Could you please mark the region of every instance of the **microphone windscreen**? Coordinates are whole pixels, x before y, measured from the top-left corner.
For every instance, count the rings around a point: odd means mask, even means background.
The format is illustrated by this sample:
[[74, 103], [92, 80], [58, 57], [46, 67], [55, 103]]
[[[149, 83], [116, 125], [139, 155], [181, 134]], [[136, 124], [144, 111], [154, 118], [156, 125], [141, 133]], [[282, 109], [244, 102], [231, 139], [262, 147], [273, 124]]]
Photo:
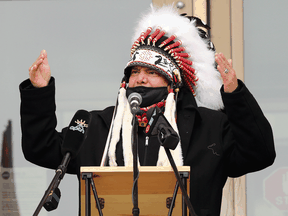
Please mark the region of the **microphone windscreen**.
[[72, 159], [76, 157], [87, 135], [88, 127], [90, 123], [91, 119], [91, 115], [88, 111], [82, 110], [78, 110], [72, 119], [70, 123], [63, 141], [63, 144], [61, 150], [62, 154], [64, 155], [68, 152], [70, 152], [71, 156]]
[[139, 106], [142, 102], [142, 98], [140, 94], [136, 92], [131, 93], [128, 97], [128, 100], [129, 104], [133, 103], [133, 99], [134, 100], [138, 101], [139, 105], [138, 103]]

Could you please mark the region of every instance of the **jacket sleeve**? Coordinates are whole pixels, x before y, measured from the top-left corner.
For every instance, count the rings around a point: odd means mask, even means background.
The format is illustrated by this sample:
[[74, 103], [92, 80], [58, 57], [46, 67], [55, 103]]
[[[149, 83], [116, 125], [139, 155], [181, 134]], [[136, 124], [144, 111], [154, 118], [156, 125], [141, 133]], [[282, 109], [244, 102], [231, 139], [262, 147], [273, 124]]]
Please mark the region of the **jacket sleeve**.
[[272, 129], [269, 123], [255, 99], [244, 84], [244, 83], [238, 80], [239, 85], [235, 92], [231, 93], [224, 93], [222, 86], [221, 92], [226, 114], [227, 114], [228, 121], [223, 121], [223, 126], [224, 130], [223, 135], [224, 143], [224, 147], [228, 151], [226, 164], [228, 176], [233, 177], [238, 177], [247, 173], [257, 171], [273, 164], [276, 155], [274, 145]]
[[48, 86], [41, 88], [33, 88], [29, 79], [24, 81], [20, 85], [21, 106], [20, 109], [21, 120], [22, 140], [22, 148], [25, 158], [29, 161], [37, 165], [49, 168], [56, 169], [60, 164], [63, 157], [61, 153], [61, 145], [63, 138], [63, 132], [58, 132], [55, 130], [57, 123], [55, 111], [56, 111], [55, 98], [55, 81], [52, 76]]

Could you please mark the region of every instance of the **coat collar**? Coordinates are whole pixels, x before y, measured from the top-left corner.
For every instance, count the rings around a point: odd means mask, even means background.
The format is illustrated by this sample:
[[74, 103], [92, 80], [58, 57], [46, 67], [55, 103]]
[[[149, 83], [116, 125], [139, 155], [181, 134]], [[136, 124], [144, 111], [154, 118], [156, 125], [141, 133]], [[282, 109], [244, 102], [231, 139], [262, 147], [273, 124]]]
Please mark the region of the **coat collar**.
[[187, 154], [194, 126], [201, 121], [201, 117], [194, 97], [190, 90], [186, 88], [183, 87], [179, 92], [179, 96], [177, 102], [177, 124], [181, 141], [182, 152], [184, 160], [184, 163]]

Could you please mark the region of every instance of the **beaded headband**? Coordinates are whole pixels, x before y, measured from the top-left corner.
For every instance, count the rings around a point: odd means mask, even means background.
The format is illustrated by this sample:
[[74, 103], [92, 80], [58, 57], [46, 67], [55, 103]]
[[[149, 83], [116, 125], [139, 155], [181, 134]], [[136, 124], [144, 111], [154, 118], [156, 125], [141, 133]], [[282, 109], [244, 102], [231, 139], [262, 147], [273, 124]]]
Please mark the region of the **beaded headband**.
[[151, 10], [141, 19], [136, 28], [134, 36], [134, 42], [131, 49], [131, 58], [127, 64], [124, 71], [127, 83], [131, 72], [131, 67], [136, 66], [145, 66], [156, 70], [168, 80], [174, 90], [184, 85], [188, 87], [195, 97], [198, 106], [203, 106], [218, 110], [223, 108], [223, 104], [220, 93], [220, 88], [222, 84], [222, 80], [220, 74], [215, 67], [214, 47], [204, 31], [196, 26], [210, 28], [199, 19], [194, 17], [185, 17], [185, 14], [179, 15], [177, 10], [172, 6], [165, 6], [158, 9], [151, 6]]
[[[166, 52], [162, 49], [158, 48], [158, 46], [142, 45], [136, 50], [135, 48], [135, 51], [131, 52], [131, 58], [129, 62], [127, 64], [125, 71], [126, 76], [130, 77], [130, 71], [131, 67], [136, 66], [145, 66], [153, 69], [157, 71], [161, 74], [167, 79], [169, 83], [177, 84], [177, 86], [182, 84], [182, 80], [180, 74], [180, 70], [179, 66], [173, 57]], [[166, 38], [164, 36], [162, 40]], [[147, 41], [146, 39], [146, 43], [147, 45]]]

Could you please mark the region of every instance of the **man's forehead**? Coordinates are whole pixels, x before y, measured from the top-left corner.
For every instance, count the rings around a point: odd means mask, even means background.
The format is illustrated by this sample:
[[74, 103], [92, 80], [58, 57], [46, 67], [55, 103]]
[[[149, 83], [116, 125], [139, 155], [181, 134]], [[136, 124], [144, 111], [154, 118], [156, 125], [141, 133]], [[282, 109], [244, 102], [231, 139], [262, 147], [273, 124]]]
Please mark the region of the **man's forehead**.
[[156, 72], [158, 72], [156, 70], [149, 67], [143, 66], [133, 66], [132, 69], [139, 70], [143, 69], [144, 70], [152, 70]]

